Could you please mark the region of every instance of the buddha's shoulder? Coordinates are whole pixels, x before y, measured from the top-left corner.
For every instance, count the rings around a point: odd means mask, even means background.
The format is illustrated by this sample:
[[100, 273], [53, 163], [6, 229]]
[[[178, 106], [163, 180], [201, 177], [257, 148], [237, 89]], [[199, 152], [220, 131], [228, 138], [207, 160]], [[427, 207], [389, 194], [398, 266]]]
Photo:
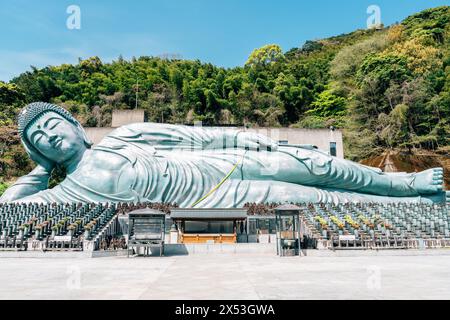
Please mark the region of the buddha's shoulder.
[[133, 166], [133, 160], [119, 153], [115, 152], [110, 152], [105, 150], [99, 149], [93, 149], [83, 160], [84, 166], [95, 167], [101, 170], [107, 169], [108, 170], [118, 170], [125, 166]]
[[80, 165], [74, 173], [72, 173], [72, 178], [80, 184], [102, 193], [114, 193], [121, 192], [128, 189], [134, 182], [136, 178], [136, 173], [132, 165], [129, 160], [117, 154], [100, 150], [93, 150], [84, 157]]

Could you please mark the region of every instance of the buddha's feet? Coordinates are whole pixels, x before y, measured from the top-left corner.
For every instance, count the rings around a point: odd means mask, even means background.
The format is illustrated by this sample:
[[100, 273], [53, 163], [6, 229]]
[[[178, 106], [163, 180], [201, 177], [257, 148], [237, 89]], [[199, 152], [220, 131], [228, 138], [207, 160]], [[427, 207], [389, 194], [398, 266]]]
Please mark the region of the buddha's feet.
[[426, 170], [415, 174], [415, 178], [413, 184], [414, 187], [419, 194], [433, 194], [442, 191], [443, 187], [443, 168], [434, 168], [432, 169]]

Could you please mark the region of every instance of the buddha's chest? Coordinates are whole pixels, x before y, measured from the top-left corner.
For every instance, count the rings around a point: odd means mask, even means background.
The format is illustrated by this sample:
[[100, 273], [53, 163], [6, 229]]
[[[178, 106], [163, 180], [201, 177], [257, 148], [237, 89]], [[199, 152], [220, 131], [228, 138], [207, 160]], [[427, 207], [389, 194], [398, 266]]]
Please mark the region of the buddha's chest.
[[114, 153], [94, 150], [81, 161], [76, 171], [72, 175], [78, 182], [85, 186], [102, 193], [112, 193], [121, 192], [131, 188], [136, 178], [136, 173], [131, 162], [119, 155]]

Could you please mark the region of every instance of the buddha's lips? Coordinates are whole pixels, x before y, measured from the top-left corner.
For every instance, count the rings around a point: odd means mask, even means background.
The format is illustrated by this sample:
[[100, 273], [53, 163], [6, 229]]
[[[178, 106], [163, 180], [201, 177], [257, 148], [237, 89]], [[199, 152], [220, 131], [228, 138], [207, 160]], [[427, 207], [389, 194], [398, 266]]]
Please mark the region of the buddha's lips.
[[53, 142], [53, 146], [56, 148], [59, 148], [61, 146], [62, 142], [62, 138], [58, 138]]

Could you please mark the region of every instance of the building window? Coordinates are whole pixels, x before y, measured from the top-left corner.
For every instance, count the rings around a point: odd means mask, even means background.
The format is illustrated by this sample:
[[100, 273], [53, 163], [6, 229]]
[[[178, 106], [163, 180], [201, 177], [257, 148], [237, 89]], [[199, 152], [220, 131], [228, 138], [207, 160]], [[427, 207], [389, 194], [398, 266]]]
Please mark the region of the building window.
[[335, 156], [337, 155], [336, 142], [330, 142], [330, 154], [331, 156]]
[[280, 145], [287, 145], [288, 144], [288, 140], [279, 140], [278, 143]]

